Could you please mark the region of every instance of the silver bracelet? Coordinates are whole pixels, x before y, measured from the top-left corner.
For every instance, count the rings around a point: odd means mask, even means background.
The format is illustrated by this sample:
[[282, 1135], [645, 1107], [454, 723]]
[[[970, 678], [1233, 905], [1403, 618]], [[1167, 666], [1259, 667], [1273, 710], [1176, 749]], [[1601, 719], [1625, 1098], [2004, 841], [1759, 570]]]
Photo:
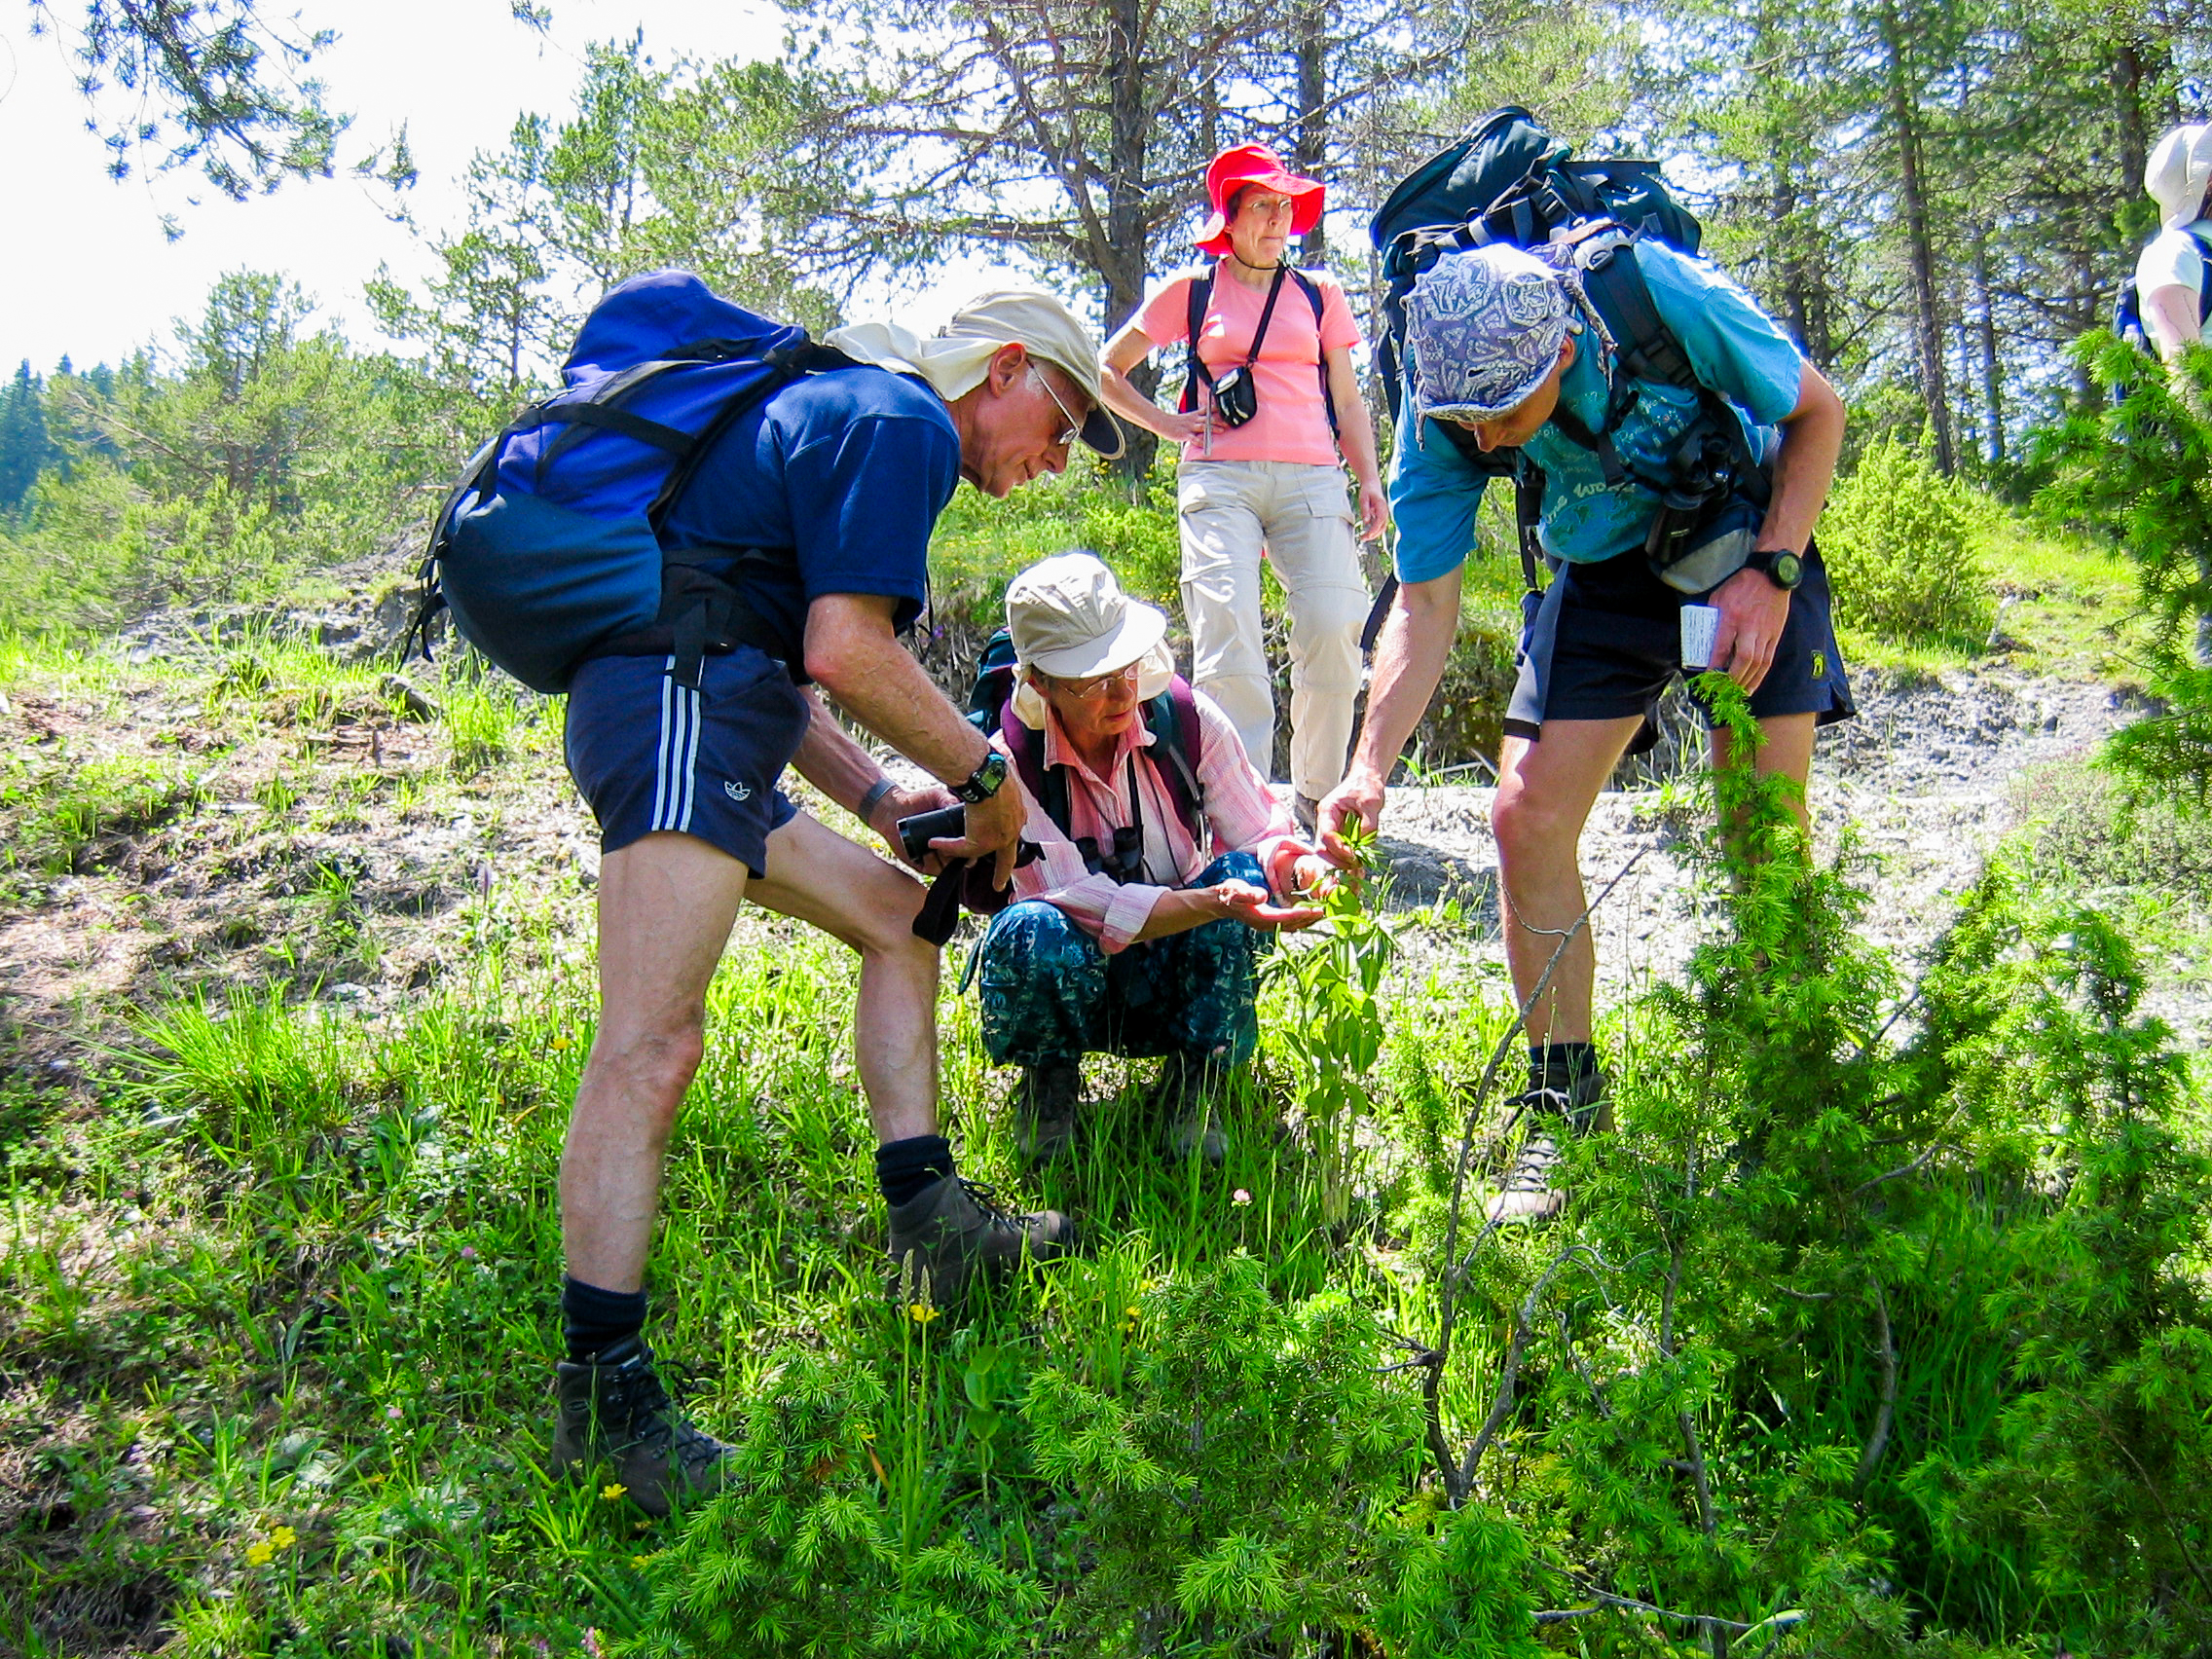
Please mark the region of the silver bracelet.
[[864, 793], [854, 812], [864, 825], [869, 822], [873, 811], [883, 799], [898, 788], [896, 782], [888, 776], [882, 776]]

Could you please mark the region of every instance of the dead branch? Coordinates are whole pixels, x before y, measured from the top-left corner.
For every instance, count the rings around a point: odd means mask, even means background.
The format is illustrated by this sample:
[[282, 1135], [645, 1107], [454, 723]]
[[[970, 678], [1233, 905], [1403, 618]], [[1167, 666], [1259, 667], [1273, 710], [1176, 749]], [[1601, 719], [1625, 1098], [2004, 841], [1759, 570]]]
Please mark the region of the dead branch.
[[1874, 1428], [1862, 1452], [1854, 1484], [1854, 1493], [1862, 1493], [1885, 1455], [1891, 1438], [1899, 1384], [1899, 1363], [1883, 1290], [1879, 1279], [1869, 1275], [1869, 1284], [1873, 1293], [1882, 1375], [1882, 1390]]

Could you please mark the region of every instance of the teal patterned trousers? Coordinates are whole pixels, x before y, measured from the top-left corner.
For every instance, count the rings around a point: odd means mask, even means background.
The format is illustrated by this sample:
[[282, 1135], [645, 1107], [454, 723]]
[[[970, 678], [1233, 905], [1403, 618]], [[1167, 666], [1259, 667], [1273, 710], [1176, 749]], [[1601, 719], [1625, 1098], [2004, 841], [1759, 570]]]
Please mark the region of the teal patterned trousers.
[[[992, 1063], [1032, 1066], [1101, 1051], [1140, 1057], [1175, 1053], [1244, 1063], [1257, 1046], [1257, 956], [1273, 937], [1229, 918], [1161, 939], [1135, 942], [1113, 956], [1056, 906], [1038, 900], [1012, 904], [993, 919], [982, 944], [979, 976], [982, 1036]], [[1265, 888], [1265, 875], [1255, 855], [1235, 851], [1216, 860], [1199, 874], [1195, 887], [1237, 878]]]

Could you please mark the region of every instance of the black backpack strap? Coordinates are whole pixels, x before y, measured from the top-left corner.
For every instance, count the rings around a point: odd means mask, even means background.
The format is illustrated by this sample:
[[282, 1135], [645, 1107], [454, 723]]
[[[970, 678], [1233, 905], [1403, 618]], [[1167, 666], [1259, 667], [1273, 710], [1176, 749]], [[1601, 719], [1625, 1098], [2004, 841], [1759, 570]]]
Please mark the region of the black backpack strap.
[[1199, 356], [1198, 343], [1209, 305], [1214, 279], [1213, 272], [1193, 276], [1187, 298], [1187, 357], [1185, 382], [1179, 402], [1179, 411], [1187, 413], [1198, 408], [1198, 387], [1202, 385], [1210, 390], [1214, 380]]
[[1516, 538], [1526, 590], [1530, 592], [1538, 592], [1537, 571], [1542, 558], [1540, 530], [1545, 475], [1533, 462], [1523, 456], [1517, 458], [1513, 479], [1516, 495]]
[[1327, 417], [1333, 438], [1341, 435], [1340, 422], [1334, 405], [1325, 347], [1322, 343], [1325, 303], [1321, 289], [1302, 271], [1291, 267], [1290, 275], [1304, 292], [1313, 311], [1316, 335], [1316, 359], [1322, 404]]

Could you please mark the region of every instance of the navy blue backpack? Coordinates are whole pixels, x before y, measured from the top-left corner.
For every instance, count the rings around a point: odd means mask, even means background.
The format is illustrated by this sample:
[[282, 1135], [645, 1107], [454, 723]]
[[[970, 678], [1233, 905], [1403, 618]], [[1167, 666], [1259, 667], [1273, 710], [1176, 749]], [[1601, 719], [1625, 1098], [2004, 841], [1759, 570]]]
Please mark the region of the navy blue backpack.
[[700, 463], [732, 422], [807, 370], [849, 365], [843, 355], [810, 342], [804, 328], [768, 319], [718, 296], [695, 275], [670, 269], [631, 278], [609, 291], [588, 316], [563, 368], [563, 389], [527, 407], [472, 457], [435, 521], [424, 571], [425, 595], [417, 629], [449, 606], [460, 633], [496, 665], [541, 693], [564, 692], [582, 661], [606, 654], [674, 654], [681, 682], [696, 687], [702, 659], [710, 649], [750, 643], [790, 663], [801, 648], [751, 614], [733, 588], [695, 562], [790, 561], [790, 550], [715, 548], [678, 555], [661, 546], [660, 527]]

